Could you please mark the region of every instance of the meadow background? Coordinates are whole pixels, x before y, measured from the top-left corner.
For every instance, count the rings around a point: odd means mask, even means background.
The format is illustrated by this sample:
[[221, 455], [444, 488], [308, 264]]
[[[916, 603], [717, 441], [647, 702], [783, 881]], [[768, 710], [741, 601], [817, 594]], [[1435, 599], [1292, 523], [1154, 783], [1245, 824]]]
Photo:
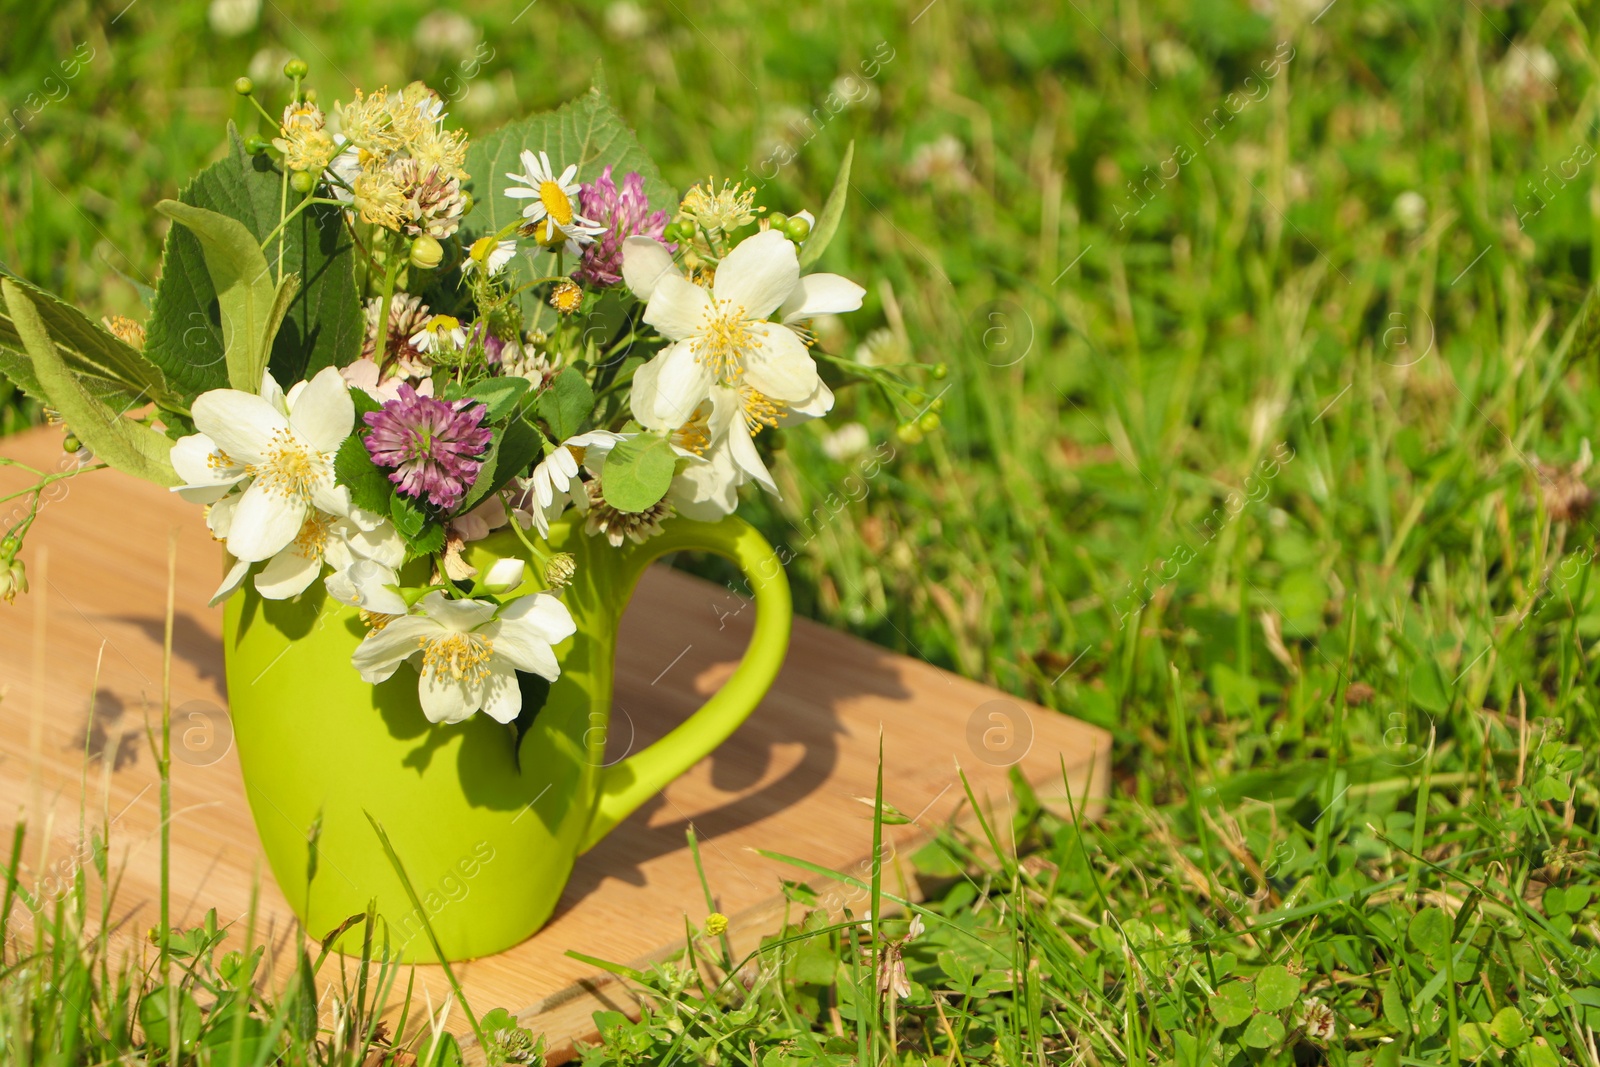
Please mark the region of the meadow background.
[[[773, 209], [818, 208], [851, 139], [856, 147], [847, 220], [823, 264], [868, 286], [865, 309], [821, 333], [831, 351], [946, 366], [918, 412], [848, 389], [831, 419], [789, 434], [781, 502], [752, 502], [767, 536], [791, 548], [799, 609], [838, 627], [1108, 728], [1116, 735], [1115, 798], [1104, 819], [1081, 832], [1032, 810], [1013, 829], [1037, 852], [956, 881], [934, 910], [1014, 958], [1005, 967], [931, 933], [904, 950], [914, 988], [895, 1038], [826, 1036], [829, 1005], [847, 1008], [848, 935], [819, 935], [832, 954], [781, 974], [767, 1001], [709, 998], [688, 1029], [729, 1062], [1265, 1062], [1598, 1062], [1596, 675], [1590, 451], [1600, 404], [1600, 326], [1589, 312], [1600, 226], [1598, 4], [1491, 0], [1000, 0], [461, 4], [71, 0], [0, 7], [0, 263], [99, 312], [138, 316], [165, 226], [149, 207], [220, 152], [226, 120], [256, 133], [256, 115], [230, 88], [245, 73], [272, 99], [286, 58], [304, 58], [325, 105], [361, 87], [426, 79], [466, 127], [482, 132], [583, 91], [600, 63], [612, 97], [670, 183], [758, 175]], [[653, 1062], [684, 1039], [656, 1019], [615, 1025], [594, 1062]], [[861, 456], [887, 442], [896, 458], [856, 491]], [[7, 396], [4, 429], [38, 420], [30, 402]], [[888, 429], [937, 408], [938, 428], [899, 435]], [[955, 839], [927, 869], [952, 875], [965, 845]], [[665, 988], [662, 1015], [682, 1010], [689, 991]]]

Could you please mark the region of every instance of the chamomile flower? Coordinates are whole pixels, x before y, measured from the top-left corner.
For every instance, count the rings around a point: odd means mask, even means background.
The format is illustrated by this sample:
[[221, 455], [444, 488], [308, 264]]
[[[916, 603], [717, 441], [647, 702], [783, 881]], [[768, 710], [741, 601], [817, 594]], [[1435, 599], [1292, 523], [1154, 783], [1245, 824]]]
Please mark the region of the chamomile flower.
[[457, 351], [465, 347], [467, 340], [466, 332], [459, 320], [452, 316], [439, 314], [432, 316], [417, 333], [413, 334], [409, 339], [410, 344], [420, 352], [427, 353], [442, 351]]
[[512, 240], [497, 240], [491, 235], [476, 240], [470, 247], [469, 254], [461, 268], [464, 277], [479, 273], [492, 278], [499, 274], [516, 254], [516, 242]]
[[580, 255], [583, 246], [591, 243], [606, 227], [577, 213], [576, 201], [582, 188], [576, 180], [577, 165], [569, 165], [558, 177], [554, 172], [547, 154], [542, 151], [536, 156], [528, 149], [520, 153], [524, 169], [521, 173], [507, 172], [508, 179], [522, 184], [505, 190], [507, 197], [532, 201], [522, 210], [525, 232], [547, 248], [562, 244], [570, 255]]

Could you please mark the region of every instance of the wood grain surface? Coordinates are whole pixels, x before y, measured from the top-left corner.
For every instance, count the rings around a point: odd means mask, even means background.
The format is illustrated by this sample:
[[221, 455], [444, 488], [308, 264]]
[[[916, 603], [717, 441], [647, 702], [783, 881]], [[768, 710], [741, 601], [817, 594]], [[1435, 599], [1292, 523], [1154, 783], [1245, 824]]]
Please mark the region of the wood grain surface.
[[[782, 919], [781, 879], [817, 882], [752, 850], [777, 850], [843, 872], [861, 872], [871, 849], [871, 806], [881, 733], [887, 802], [915, 821], [885, 829], [893, 849], [885, 886], [917, 892], [905, 857], [928, 832], [967, 808], [956, 768], [964, 770], [981, 802], [1002, 810], [1011, 802], [1007, 776], [1013, 765], [1049, 799], [1063, 797], [1062, 764], [1078, 801], [1104, 795], [1109, 763], [1108, 735], [1069, 718], [804, 620], [796, 620], [789, 658], [770, 695], [727, 743], [646, 805], [579, 861], [557, 913], [540, 933], [509, 952], [457, 965], [474, 1011], [506, 1006], [547, 1039], [556, 1061], [593, 1032], [594, 1010], [635, 1008], [624, 985], [566, 954], [569, 949], [625, 964], [668, 955], [682, 942], [685, 916], [698, 925], [708, 910], [684, 835], [693, 826], [718, 909], [732, 917], [736, 945], [752, 945]], [[123, 874], [112, 914], [129, 952], [152, 952], [142, 935], [154, 921], [159, 890], [157, 776], [143, 730], [161, 714], [163, 626], [169, 542], [177, 546], [174, 654], [171, 669], [174, 750], [171, 870], [173, 922], [192, 925], [214, 906], [222, 920], [242, 925], [258, 887], [257, 944], [268, 938], [278, 953], [300, 934], [263, 861], [231, 748], [221, 664], [220, 610], [205, 606], [220, 577], [221, 558], [196, 506], [115, 471], [97, 471], [56, 485], [24, 549], [33, 592], [0, 609], [0, 805], [30, 828], [23, 881], [57, 893], [83, 859], [79, 815], [111, 821], [111, 858]], [[620, 641], [612, 745], [619, 755], [649, 743], [691, 713], [726, 678], [744, 647], [754, 612], [727, 589], [658, 565], [645, 577], [628, 611]], [[59, 432], [43, 429], [0, 440], [0, 454], [44, 470], [66, 469]], [[440, 968], [419, 965], [416, 980], [437, 1010], [448, 992]], [[0, 468], [0, 496], [33, 481], [14, 468]], [[0, 518], [14, 517], [15, 501], [0, 506]], [[448, 1028], [469, 1031], [457, 1011]]]

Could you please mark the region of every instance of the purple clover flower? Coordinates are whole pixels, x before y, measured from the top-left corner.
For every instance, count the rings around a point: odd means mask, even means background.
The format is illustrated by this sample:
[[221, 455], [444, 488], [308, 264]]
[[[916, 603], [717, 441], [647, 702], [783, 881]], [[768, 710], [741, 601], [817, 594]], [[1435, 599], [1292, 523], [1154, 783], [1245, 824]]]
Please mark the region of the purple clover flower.
[[408, 384], [399, 385], [399, 398], [385, 402], [379, 411], [365, 413], [362, 418], [371, 429], [363, 441], [375, 465], [391, 469], [388, 478], [404, 494], [447, 511], [457, 505], [476, 478], [493, 432], [481, 424], [488, 410], [481, 404], [463, 399], [451, 402], [420, 395]]
[[[669, 217], [665, 211], [650, 212], [642, 176], [637, 172], [628, 172], [619, 191], [612, 177], [612, 166], [607, 164], [598, 181], [581, 185], [579, 196], [579, 213], [608, 228], [584, 249], [581, 264], [574, 277], [581, 282], [601, 286], [610, 286], [621, 282], [622, 248], [624, 240], [631, 236], [647, 236], [660, 241]], [[669, 251], [676, 251], [676, 245], [668, 244]]]

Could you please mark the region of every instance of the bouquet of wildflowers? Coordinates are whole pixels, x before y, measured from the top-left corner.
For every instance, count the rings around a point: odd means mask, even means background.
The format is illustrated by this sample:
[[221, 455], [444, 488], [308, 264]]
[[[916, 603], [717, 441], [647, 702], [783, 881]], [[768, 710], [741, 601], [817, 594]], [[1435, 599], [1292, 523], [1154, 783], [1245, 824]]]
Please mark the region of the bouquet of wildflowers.
[[[275, 136], [244, 139], [230, 126], [230, 152], [157, 210], [173, 220], [147, 322], [91, 322], [73, 307], [11, 275], [0, 278], [8, 317], [0, 320], [0, 369], [65, 423], [78, 455], [154, 480], [195, 503], [230, 561], [214, 603], [248, 586], [265, 599], [297, 598], [320, 582], [331, 597], [359, 609], [369, 629], [352, 666], [374, 684], [410, 663], [428, 719], [453, 723], [481, 711], [509, 723], [522, 709], [517, 671], [554, 679], [561, 669], [554, 648], [575, 630], [560, 593], [573, 564], [542, 541], [552, 523], [571, 510], [586, 534], [618, 546], [651, 538], [672, 515], [710, 522], [734, 511], [745, 482], [777, 493], [767, 462], [776, 429], [827, 414], [835, 401], [818, 359], [836, 384], [854, 378], [903, 395], [910, 386], [894, 369], [850, 366], [815, 349], [810, 320], [859, 308], [864, 289], [839, 275], [806, 272], [840, 223], [850, 157], [821, 213], [774, 214], [740, 184], [708, 182], [676, 197], [598, 90], [474, 143], [448, 124], [440, 97], [421, 83], [356, 95], [324, 111], [295, 60], [286, 69], [294, 94], [280, 114], [269, 114], [246, 78], [236, 84]], [[465, 562], [463, 546], [509, 526], [529, 550], [481, 571]], [[38, 506], [5, 535], [0, 562], [7, 597], [26, 586], [16, 552]]]

